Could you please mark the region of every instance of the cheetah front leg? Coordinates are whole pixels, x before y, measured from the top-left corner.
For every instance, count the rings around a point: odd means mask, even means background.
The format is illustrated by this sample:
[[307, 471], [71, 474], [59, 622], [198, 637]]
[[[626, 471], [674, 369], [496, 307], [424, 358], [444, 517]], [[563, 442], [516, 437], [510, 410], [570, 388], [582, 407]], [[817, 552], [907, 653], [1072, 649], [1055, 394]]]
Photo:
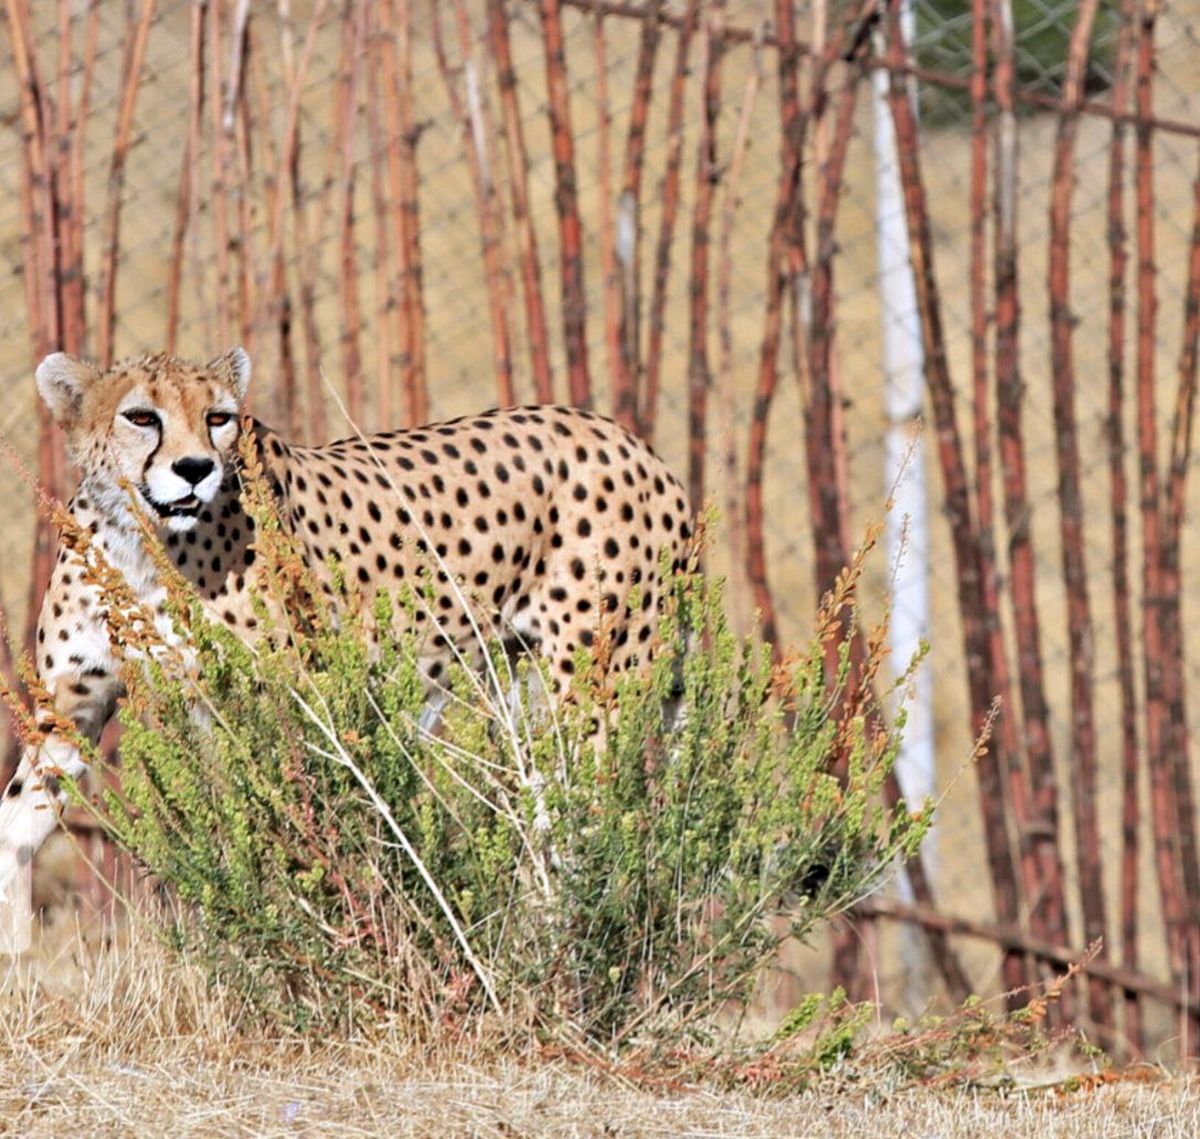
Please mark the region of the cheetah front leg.
[[[27, 746], [0, 803], [0, 951], [19, 952], [28, 946], [31, 880], [30, 868], [34, 854], [55, 829], [67, 796], [60, 783], [63, 777], [78, 778], [88, 767], [75, 743], [53, 732], [48, 712], [38, 712], [38, 727], [46, 733], [39, 742]], [[56, 715], [75, 724], [82, 738], [97, 744], [123, 690], [104, 624], [79, 605], [68, 607], [61, 602], [52, 579], [39, 622], [39, 674], [53, 697]]]

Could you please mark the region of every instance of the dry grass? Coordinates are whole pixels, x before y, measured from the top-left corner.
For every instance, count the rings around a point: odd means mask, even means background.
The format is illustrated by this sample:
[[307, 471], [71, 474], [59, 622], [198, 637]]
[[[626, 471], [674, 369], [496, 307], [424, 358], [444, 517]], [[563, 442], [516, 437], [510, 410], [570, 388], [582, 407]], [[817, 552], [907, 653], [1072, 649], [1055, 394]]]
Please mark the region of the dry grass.
[[113, 938], [96, 939], [64, 917], [43, 930], [33, 953], [6, 968], [0, 1017], [0, 1134], [117, 1136], [430, 1135], [523, 1136], [546, 1135], [862, 1136], [1039, 1136], [1152, 1136], [1170, 1139], [1200, 1135], [1200, 1085], [1161, 1079], [1157, 1072], [1066, 1095], [1055, 1081], [1006, 1094], [898, 1087], [863, 1072], [833, 1074], [816, 1091], [785, 1097], [643, 1081], [640, 1086], [600, 1066], [504, 1055], [486, 1041], [462, 1041], [433, 1055], [420, 1052], [400, 1025], [369, 1040], [290, 1041], [255, 1038], [242, 1030], [237, 1009], [157, 945], [145, 924], [133, 924]]

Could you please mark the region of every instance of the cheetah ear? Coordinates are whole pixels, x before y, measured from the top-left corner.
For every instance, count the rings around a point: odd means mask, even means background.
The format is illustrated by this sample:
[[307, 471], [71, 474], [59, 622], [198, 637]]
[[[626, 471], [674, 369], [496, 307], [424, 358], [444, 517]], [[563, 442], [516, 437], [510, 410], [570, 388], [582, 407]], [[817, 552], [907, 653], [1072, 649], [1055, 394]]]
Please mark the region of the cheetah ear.
[[245, 398], [251, 375], [251, 362], [245, 350], [239, 346], [210, 362], [208, 366], [209, 370], [215, 373], [232, 388], [239, 402]]
[[62, 352], [56, 352], [45, 357], [36, 370], [35, 376], [40, 395], [56, 422], [64, 428], [69, 428], [77, 418], [86, 389], [99, 374], [93, 365]]

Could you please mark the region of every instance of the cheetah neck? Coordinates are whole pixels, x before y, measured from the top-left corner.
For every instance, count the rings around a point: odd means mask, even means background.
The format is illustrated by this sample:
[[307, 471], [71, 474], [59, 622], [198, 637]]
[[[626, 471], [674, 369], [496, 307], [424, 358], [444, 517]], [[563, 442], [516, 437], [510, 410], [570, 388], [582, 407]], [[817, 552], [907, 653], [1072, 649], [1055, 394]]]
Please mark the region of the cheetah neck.
[[136, 596], [146, 596], [161, 588], [155, 563], [147, 549], [144, 533], [133, 512], [133, 508], [127, 496], [118, 497], [112, 490], [85, 479], [81, 484], [71, 504], [71, 511], [79, 525], [93, 535], [93, 539], [111, 566], [121, 572]]

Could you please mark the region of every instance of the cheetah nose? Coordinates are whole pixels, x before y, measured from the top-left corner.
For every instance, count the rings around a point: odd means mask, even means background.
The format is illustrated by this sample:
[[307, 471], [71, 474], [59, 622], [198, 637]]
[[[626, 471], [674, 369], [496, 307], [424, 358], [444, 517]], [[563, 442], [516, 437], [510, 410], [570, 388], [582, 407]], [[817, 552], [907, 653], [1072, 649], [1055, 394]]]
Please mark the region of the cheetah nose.
[[215, 464], [210, 458], [189, 458], [180, 459], [173, 462], [171, 468], [173, 472], [194, 486], [208, 476], [214, 470]]

